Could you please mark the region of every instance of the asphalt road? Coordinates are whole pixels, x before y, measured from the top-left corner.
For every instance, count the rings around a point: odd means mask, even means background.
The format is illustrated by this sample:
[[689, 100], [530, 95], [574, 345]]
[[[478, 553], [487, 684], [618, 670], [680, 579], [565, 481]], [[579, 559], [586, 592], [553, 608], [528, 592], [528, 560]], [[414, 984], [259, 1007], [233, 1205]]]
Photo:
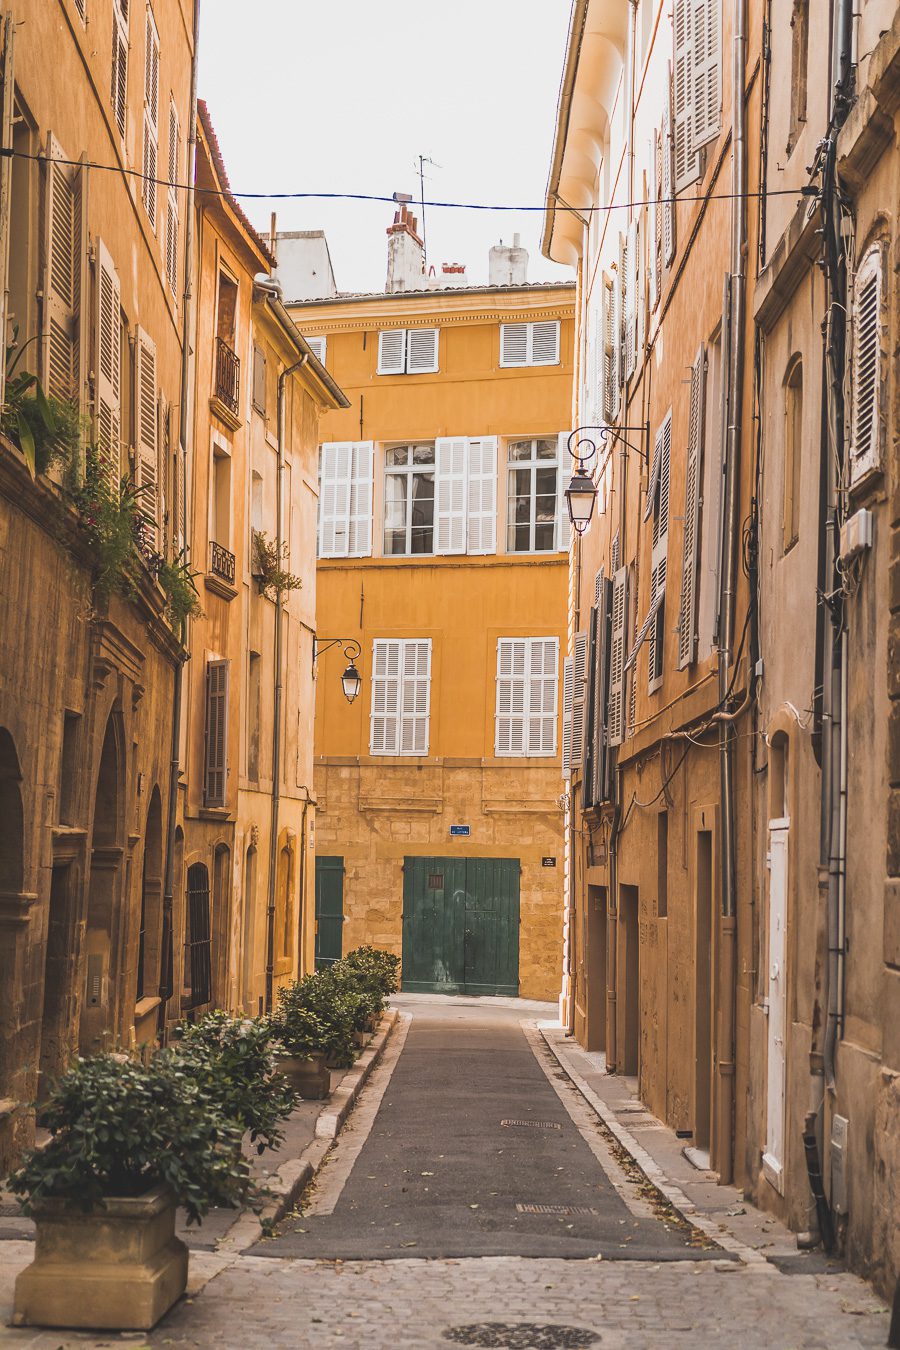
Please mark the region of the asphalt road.
[[623, 1201], [549, 1081], [520, 1025], [521, 1014], [499, 1007], [465, 1008], [448, 999], [446, 1008], [433, 1004], [411, 1008], [414, 1019], [370, 1130], [332, 1213], [288, 1217], [276, 1236], [252, 1247], [255, 1256], [356, 1260], [496, 1256], [592, 1258], [664, 1261], [723, 1254], [720, 1250], [698, 1251], [685, 1231], [651, 1214], [636, 1216]]

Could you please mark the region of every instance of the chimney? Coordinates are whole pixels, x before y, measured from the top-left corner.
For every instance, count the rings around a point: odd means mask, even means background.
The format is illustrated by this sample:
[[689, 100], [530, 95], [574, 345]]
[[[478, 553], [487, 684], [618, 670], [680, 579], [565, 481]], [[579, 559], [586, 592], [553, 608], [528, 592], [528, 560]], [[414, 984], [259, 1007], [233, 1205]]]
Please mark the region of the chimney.
[[489, 254], [489, 284], [493, 286], [514, 286], [527, 284], [528, 251], [520, 246], [520, 234], [514, 233], [512, 246], [504, 245], [502, 240], [491, 248]]
[[387, 293], [421, 289], [424, 287], [424, 249], [423, 242], [417, 233], [417, 218], [409, 212], [409, 203], [413, 200], [410, 194], [395, 192], [392, 197], [397, 204], [393, 224], [387, 228], [388, 242], [388, 258], [386, 288]]

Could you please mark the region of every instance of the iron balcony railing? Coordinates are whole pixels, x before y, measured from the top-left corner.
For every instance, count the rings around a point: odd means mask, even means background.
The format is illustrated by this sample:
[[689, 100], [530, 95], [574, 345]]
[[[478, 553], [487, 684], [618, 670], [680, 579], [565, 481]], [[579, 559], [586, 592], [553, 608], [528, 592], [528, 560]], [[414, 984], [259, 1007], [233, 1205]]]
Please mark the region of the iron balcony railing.
[[236, 569], [235, 555], [215, 541], [210, 541], [210, 573], [233, 585], [235, 581]]
[[237, 417], [239, 410], [240, 359], [220, 336], [216, 341], [215, 386], [215, 396]]

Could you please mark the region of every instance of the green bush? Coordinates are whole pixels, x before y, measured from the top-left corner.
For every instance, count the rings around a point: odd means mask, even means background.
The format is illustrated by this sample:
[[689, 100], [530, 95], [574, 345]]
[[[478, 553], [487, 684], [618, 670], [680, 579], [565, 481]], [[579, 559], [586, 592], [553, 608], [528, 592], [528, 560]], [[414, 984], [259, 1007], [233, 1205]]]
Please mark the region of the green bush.
[[9, 1189], [26, 1198], [24, 1208], [28, 1213], [36, 1200], [56, 1197], [86, 1212], [111, 1197], [139, 1196], [161, 1184], [167, 1185], [192, 1222], [199, 1222], [211, 1206], [238, 1206], [249, 1192], [249, 1166], [240, 1153], [241, 1129], [222, 1115], [216, 1103], [205, 1098], [203, 1089], [176, 1059], [159, 1054], [146, 1066], [108, 1054], [77, 1061], [54, 1085], [49, 1098], [38, 1114], [38, 1123], [53, 1135], [44, 1147], [31, 1153], [8, 1181]]
[[331, 968], [302, 977], [280, 994], [280, 999], [289, 997], [293, 1008], [306, 1010], [316, 1016], [323, 1028], [321, 1047], [332, 1062], [341, 1067], [352, 1065], [355, 1055], [353, 1034], [358, 1014], [358, 998], [350, 992], [350, 988], [333, 975]]
[[361, 1032], [365, 1030], [370, 1019], [380, 1017], [386, 999], [378, 985], [342, 960], [334, 963], [328, 970], [327, 974], [345, 999], [353, 1006], [354, 1030]]
[[278, 990], [276, 1007], [271, 1019], [272, 1033], [287, 1054], [301, 1058], [309, 1057], [313, 1052], [329, 1052], [333, 1029], [310, 1005], [306, 992], [298, 980]]
[[393, 953], [366, 944], [355, 949], [342, 959], [342, 965], [357, 972], [364, 982], [374, 984], [385, 997], [398, 991], [401, 959]]
[[196, 584], [196, 578], [199, 574], [192, 571], [188, 562], [187, 551], [183, 549], [170, 562], [159, 555], [155, 561], [156, 576], [166, 596], [166, 615], [173, 629], [180, 635], [185, 619], [202, 617], [203, 613]]
[[46, 393], [39, 377], [25, 370], [16, 373], [16, 365], [25, 348], [17, 349], [17, 327], [13, 343], [6, 348], [7, 377], [4, 406], [0, 418], [0, 429], [18, 445], [24, 456], [32, 477], [46, 473], [55, 462], [67, 460], [77, 453], [81, 442], [82, 422], [77, 405], [72, 401], [58, 398]]
[[265, 1018], [235, 1018], [222, 1011], [212, 1011], [195, 1024], [182, 1024], [178, 1030], [179, 1040], [173, 1048], [163, 1053], [196, 1083], [203, 1097], [227, 1119], [247, 1131], [258, 1152], [277, 1146], [284, 1137], [280, 1124], [292, 1111], [299, 1099], [285, 1077], [276, 1071], [271, 1026]]

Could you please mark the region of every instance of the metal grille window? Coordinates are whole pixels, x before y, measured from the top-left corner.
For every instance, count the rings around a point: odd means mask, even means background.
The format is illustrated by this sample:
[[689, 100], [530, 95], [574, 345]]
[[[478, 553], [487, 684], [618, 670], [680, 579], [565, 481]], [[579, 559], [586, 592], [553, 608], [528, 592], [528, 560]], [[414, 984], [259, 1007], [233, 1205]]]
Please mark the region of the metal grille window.
[[434, 552], [435, 470], [435, 447], [432, 443], [394, 447], [387, 450], [384, 486], [384, 551], [386, 555], [430, 554]]
[[559, 643], [556, 637], [532, 638], [499, 638], [497, 644], [495, 751], [496, 756], [554, 756], [556, 752], [557, 696]]
[[423, 756], [428, 754], [429, 740], [431, 662], [431, 639], [375, 639], [373, 646], [370, 754]]
[[510, 442], [508, 449], [507, 551], [512, 552], [549, 552], [555, 548], [559, 456], [557, 438], [535, 439]]
[[195, 863], [187, 869], [187, 906], [185, 939], [183, 1008], [194, 1008], [209, 1003], [211, 996], [211, 949], [209, 872], [203, 863]]
[[226, 660], [210, 660], [207, 665], [205, 734], [205, 781], [204, 800], [207, 807], [224, 808], [226, 803], [228, 738], [227, 733], [228, 709], [228, 679], [230, 662]]

